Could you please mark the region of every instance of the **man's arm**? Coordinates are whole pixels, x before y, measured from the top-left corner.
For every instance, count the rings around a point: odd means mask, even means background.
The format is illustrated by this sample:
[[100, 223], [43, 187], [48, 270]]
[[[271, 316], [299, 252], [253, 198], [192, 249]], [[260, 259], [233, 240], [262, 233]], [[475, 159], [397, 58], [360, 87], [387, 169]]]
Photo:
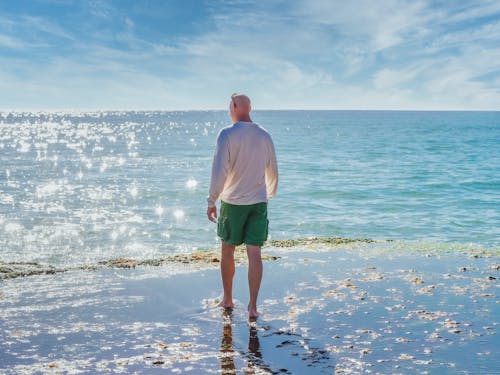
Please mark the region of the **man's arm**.
[[274, 197], [276, 193], [278, 184], [278, 171], [277, 162], [274, 145], [271, 138], [269, 136], [269, 154], [268, 163], [266, 167], [265, 176], [266, 182], [267, 198], [270, 199]]
[[229, 150], [227, 137], [223, 129], [218, 136], [213, 160], [209, 195], [207, 201], [208, 205], [207, 214], [209, 220], [214, 222], [217, 217], [216, 207], [215, 203], [222, 191], [228, 174], [229, 166]]

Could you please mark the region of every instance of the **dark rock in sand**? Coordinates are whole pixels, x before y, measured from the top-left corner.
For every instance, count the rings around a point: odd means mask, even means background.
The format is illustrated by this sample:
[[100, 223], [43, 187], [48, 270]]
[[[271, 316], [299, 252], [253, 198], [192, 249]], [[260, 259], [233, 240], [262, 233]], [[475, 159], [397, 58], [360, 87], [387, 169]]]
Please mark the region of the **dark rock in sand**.
[[[220, 262], [220, 258], [219, 251], [213, 250], [201, 251], [196, 253], [178, 254], [163, 258], [155, 259], [139, 260], [128, 258], [119, 258], [101, 261], [96, 264], [78, 266], [74, 267], [56, 268], [50, 265], [46, 265], [33, 262], [10, 262], [8, 263], [0, 262], [0, 280], [29, 276], [47, 274], [52, 274], [74, 270], [95, 270], [105, 268], [113, 268], [132, 269], [138, 266], [159, 266], [172, 263], [193, 264], [202, 267], [210, 267], [217, 266]], [[235, 263], [244, 265], [247, 261], [246, 254], [241, 251], [235, 251]], [[266, 254], [262, 254], [262, 259], [266, 261], [279, 259], [280, 257]]]
[[64, 269], [59, 269], [49, 265], [44, 265], [32, 262], [10, 262], [8, 263], [0, 262], [0, 279], [9, 279], [28, 276], [46, 274], [54, 274], [60, 272], [64, 272]]

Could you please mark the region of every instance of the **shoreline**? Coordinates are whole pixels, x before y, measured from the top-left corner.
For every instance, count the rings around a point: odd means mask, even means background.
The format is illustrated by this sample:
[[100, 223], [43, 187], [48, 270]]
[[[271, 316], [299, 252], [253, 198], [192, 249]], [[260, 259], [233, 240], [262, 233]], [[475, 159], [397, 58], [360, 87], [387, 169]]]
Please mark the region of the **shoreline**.
[[[199, 268], [218, 265], [220, 261], [220, 250], [216, 249], [209, 249], [188, 253], [176, 254], [160, 258], [139, 260], [137, 259], [121, 257], [103, 261], [100, 261], [95, 264], [77, 266], [61, 267], [34, 262], [4, 262], [0, 261], [0, 280], [2, 280], [39, 275], [51, 275], [70, 271], [83, 270], [93, 271], [105, 268], [134, 268], [140, 266], [159, 266], [172, 263], [192, 264]], [[323, 237], [314, 237], [310, 238], [304, 238], [281, 240], [270, 240], [265, 244], [264, 248], [273, 247], [281, 248], [302, 246], [323, 245], [331, 247], [337, 247], [349, 244], [362, 243], [374, 243], [378, 241], [363, 238]], [[245, 255], [240, 251], [235, 251], [235, 260], [236, 264], [245, 264], [247, 260]], [[266, 261], [279, 259], [276, 257], [262, 252], [262, 259]], [[243, 248], [243, 246], [239, 246], [237, 249]]]
[[[187, 253], [180, 253], [158, 258], [140, 259], [122, 257], [105, 260], [92, 264], [69, 266], [58, 266], [35, 262], [23, 262], [19, 261], [11, 262], [0, 261], [0, 281], [4, 280], [41, 275], [53, 275], [66, 272], [82, 270], [89, 271], [95, 271], [108, 268], [132, 269], [138, 267], [157, 267], [167, 264], [186, 264], [191, 265], [196, 269], [218, 267], [220, 260], [220, 249], [208, 249]], [[309, 237], [305, 238], [269, 240], [264, 246], [262, 256], [263, 261], [274, 261], [280, 258], [279, 254], [267, 254], [268, 249], [272, 252], [281, 249], [301, 248], [308, 251], [315, 251], [327, 249], [332, 250], [341, 248], [365, 245], [391, 244], [389, 251], [397, 250], [401, 247], [419, 252], [437, 253], [441, 251], [455, 251], [464, 253], [468, 256], [479, 256], [500, 255], [500, 249], [496, 247], [489, 249], [456, 245], [452, 243], [432, 243], [421, 248], [418, 241], [404, 241], [388, 239], [387, 240], [360, 238], [330, 237]], [[238, 246], [235, 252], [235, 264], [240, 265], [247, 264], [247, 258], [245, 253], [241, 251], [245, 246]], [[418, 244], [411, 248], [411, 243]]]

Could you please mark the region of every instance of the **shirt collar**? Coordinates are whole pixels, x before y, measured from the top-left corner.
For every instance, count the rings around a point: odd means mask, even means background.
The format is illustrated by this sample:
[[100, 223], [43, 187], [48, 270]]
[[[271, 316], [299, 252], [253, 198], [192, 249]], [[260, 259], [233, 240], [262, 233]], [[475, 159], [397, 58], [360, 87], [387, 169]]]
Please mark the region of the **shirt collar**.
[[253, 122], [242, 121], [238, 121], [234, 123], [235, 126], [240, 125], [244, 125], [253, 124]]

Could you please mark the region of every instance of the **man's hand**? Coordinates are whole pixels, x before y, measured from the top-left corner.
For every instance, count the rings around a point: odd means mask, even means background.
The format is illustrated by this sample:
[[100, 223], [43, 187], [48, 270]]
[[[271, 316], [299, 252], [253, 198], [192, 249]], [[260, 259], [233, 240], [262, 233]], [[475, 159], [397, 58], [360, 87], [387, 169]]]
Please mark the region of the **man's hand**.
[[217, 215], [217, 207], [215, 206], [211, 207], [208, 207], [207, 210], [207, 216], [210, 221], [216, 223]]

